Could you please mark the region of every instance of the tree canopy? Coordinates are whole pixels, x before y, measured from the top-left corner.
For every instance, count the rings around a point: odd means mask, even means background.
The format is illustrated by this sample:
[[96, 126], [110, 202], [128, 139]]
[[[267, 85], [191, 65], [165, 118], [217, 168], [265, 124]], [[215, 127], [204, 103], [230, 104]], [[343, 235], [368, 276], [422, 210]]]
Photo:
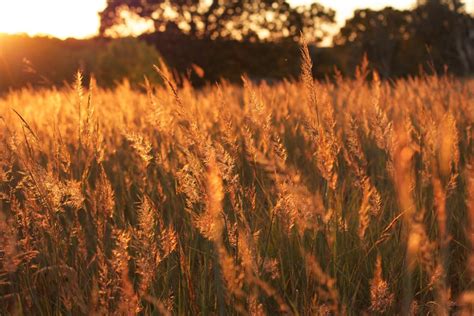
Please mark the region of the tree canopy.
[[134, 0], [108, 0], [106, 8], [100, 15], [101, 19], [101, 26], [100, 30], [103, 35], [111, 32], [115, 26], [125, 23], [125, 18], [131, 14], [151, 22], [156, 30], [163, 31], [167, 28], [172, 27], [190, 35], [200, 38], [250, 40], [254, 41], [290, 39], [297, 40], [301, 31], [309, 41], [321, 41], [326, 34], [325, 25], [334, 23], [335, 12], [317, 3], [306, 6], [293, 7], [285, 0]]
[[474, 70], [474, 18], [465, 12], [463, 2], [458, 0], [428, 0], [424, 1], [418, 1], [418, 5], [412, 10], [398, 10], [388, 7], [378, 11], [367, 9], [357, 10], [352, 18], [347, 20], [334, 40], [335, 44], [353, 52], [355, 56], [367, 53], [369, 59], [384, 76], [390, 76], [410, 72], [406, 67], [415, 67], [419, 65], [410, 65], [414, 62], [418, 63], [422, 60], [431, 62], [433, 66], [442, 67], [447, 63], [459, 73], [468, 73]]

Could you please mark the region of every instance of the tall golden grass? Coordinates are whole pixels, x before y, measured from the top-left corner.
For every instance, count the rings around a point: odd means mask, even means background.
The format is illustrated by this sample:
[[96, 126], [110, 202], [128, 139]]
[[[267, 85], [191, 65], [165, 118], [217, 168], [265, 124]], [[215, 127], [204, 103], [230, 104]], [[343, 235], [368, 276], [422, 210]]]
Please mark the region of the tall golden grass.
[[86, 90], [78, 73], [75, 88], [60, 90], [23, 90], [10, 93], [0, 100], [0, 314], [113, 314], [328, 315], [457, 313], [471, 316], [474, 310], [474, 156], [473, 152], [474, 82], [445, 77], [427, 76], [391, 82], [382, 81], [362, 63], [354, 80], [337, 77], [334, 83], [313, 81], [308, 48], [302, 47], [302, 75], [300, 81], [258, 85], [243, 77], [244, 87], [224, 83], [195, 91], [187, 82], [179, 89], [168, 71], [160, 68], [166, 87], [146, 85], [147, 93], [134, 92], [126, 83], [111, 91], [97, 88], [93, 80]]

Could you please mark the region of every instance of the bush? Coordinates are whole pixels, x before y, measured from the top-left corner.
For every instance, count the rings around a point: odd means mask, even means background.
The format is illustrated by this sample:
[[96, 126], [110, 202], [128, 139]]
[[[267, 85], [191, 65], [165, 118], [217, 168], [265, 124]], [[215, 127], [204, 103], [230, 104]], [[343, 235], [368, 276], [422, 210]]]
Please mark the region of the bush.
[[107, 44], [104, 50], [97, 55], [95, 64], [93, 68], [99, 82], [106, 86], [114, 86], [122, 81], [126, 78], [134, 87], [143, 82], [145, 76], [152, 82], [156, 83], [160, 82], [159, 76], [153, 69], [153, 64], [159, 64], [161, 57], [157, 50], [151, 46], [137, 39], [131, 38], [125, 38], [112, 41]]

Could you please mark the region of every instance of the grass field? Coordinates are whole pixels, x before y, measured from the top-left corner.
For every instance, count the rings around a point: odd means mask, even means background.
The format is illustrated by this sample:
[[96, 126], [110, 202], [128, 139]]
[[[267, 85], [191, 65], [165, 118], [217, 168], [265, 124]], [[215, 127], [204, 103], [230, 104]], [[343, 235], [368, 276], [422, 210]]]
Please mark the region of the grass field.
[[0, 100], [0, 314], [121, 314], [254, 315], [421, 314], [474, 313], [474, 155], [473, 151], [474, 81], [428, 76], [392, 82], [381, 81], [362, 64], [355, 79], [335, 78], [334, 82], [313, 82], [307, 50], [303, 48], [302, 75], [300, 81], [258, 85], [243, 77], [244, 87], [223, 83], [196, 91], [186, 82], [179, 90], [167, 70], [162, 70], [166, 87], [147, 87], [147, 94], [134, 91], [125, 83], [111, 91], [97, 88], [94, 82], [82, 89], [80, 73], [75, 88], [55, 90], [23, 90], [9, 93]]

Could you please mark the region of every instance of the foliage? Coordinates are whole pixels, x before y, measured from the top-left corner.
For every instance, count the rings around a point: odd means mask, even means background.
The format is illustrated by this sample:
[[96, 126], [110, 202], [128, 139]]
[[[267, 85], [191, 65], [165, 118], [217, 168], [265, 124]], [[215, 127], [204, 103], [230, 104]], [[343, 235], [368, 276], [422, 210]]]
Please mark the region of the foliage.
[[114, 26], [128, 23], [126, 18], [135, 15], [145, 19], [153, 21], [155, 31], [161, 31], [173, 29], [178, 29], [187, 33], [194, 37], [215, 39], [219, 38], [257, 41], [265, 39], [270, 40], [275, 40], [287, 38], [292, 39], [298, 39], [302, 30], [309, 40], [320, 41], [325, 35], [323, 26], [334, 22], [335, 12], [316, 3], [309, 6], [291, 7], [287, 0], [237, 0], [233, 1], [217, 0], [208, 1], [202, 0], [167, 1], [161, 0], [108, 0], [106, 9], [101, 14], [101, 34], [113, 34]]
[[93, 41], [68, 40], [64, 41], [57, 39], [43, 37], [31, 38], [25, 35], [7, 36], [3, 34], [0, 38], [0, 91], [9, 88], [18, 88], [29, 84], [37, 86], [49, 86], [72, 80], [71, 74], [80, 69], [86, 71], [90, 70], [89, 65], [93, 57], [101, 47], [100, 43]]
[[160, 78], [152, 69], [152, 65], [164, 62], [155, 48], [137, 39], [128, 38], [109, 41], [100, 39], [80, 40], [70, 39], [63, 41], [54, 38], [40, 37], [32, 38], [21, 35], [0, 37], [0, 92], [10, 89], [18, 89], [26, 86], [43, 87], [62, 86], [72, 79], [72, 74], [80, 69], [88, 79], [91, 74], [95, 76], [103, 87], [113, 87], [117, 82], [126, 79], [135, 87], [142, 84], [145, 76], [154, 83], [161, 82]]
[[101, 83], [109, 87], [125, 79], [133, 83], [142, 83], [144, 76], [155, 83], [160, 82], [159, 76], [153, 69], [152, 65], [162, 63], [162, 58], [155, 48], [149, 45], [144, 42], [134, 38], [123, 38], [109, 42], [104, 49], [97, 53], [96, 61], [93, 67], [93, 71]]
[[[134, 88], [142, 84], [145, 74], [151, 81], [160, 82], [156, 74], [150, 70], [152, 65], [164, 62], [184, 77], [190, 75], [193, 85], [200, 86], [223, 79], [238, 83], [242, 74], [246, 73], [253, 78], [274, 81], [298, 76], [299, 58], [298, 45], [292, 42], [276, 43], [257, 43], [217, 40], [200, 40], [185, 36], [170, 36], [159, 33], [143, 35], [139, 40], [128, 39], [124, 42], [119, 39], [109, 40], [98, 39], [84, 40], [70, 40], [62, 41], [50, 38], [32, 38], [24, 36], [5, 36], [0, 38], [0, 93], [7, 90], [21, 88], [26, 86], [41, 87], [60, 87], [71, 80], [71, 74], [80, 69], [87, 80], [92, 72], [101, 87], [112, 87], [126, 77]], [[204, 69], [203, 77], [196, 76], [193, 70], [194, 64]], [[185, 47], [188, 49], [176, 49], [176, 47]]]
[[368, 9], [356, 10], [353, 17], [346, 21], [340, 32], [335, 38], [335, 43], [349, 51], [356, 57], [352, 60], [352, 64], [357, 64], [363, 54], [367, 53], [369, 59], [384, 77], [396, 76], [406, 73], [414, 73], [411, 69], [419, 67], [422, 61], [429, 61], [431, 70], [442, 71], [444, 66], [448, 65], [454, 73], [467, 75], [474, 71], [474, 17], [463, 11], [462, 1], [426, 1], [412, 10], [398, 10], [388, 7], [378, 11]]

